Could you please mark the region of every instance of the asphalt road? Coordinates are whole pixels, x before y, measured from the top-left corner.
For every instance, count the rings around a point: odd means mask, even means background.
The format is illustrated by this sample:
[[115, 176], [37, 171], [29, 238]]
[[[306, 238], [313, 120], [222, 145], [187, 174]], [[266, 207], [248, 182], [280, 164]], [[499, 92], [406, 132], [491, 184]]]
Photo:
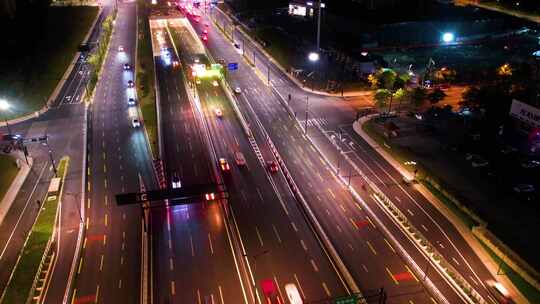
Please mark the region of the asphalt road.
[[[199, 303], [213, 299], [214, 303], [238, 303], [242, 297], [242, 291], [219, 206], [215, 201], [153, 209], [151, 215], [153, 270], [153, 292], [156, 303]], [[160, 43], [155, 37], [158, 31], [163, 38], [158, 49], [169, 48], [169, 55], [155, 56], [155, 62], [162, 120], [163, 158], [168, 187], [172, 187], [173, 175], [178, 177], [182, 187], [188, 187], [199, 184], [216, 183], [210, 167], [214, 165], [209, 161], [208, 151], [203, 141], [200, 126], [187, 97], [180, 68], [172, 66], [172, 60], [177, 60], [165, 28], [153, 28], [154, 45]]]
[[[230, 82], [233, 87], [237, 85], [243, 88], [250, 105], [256, 111], [246, 111], [247, 114], [257, 112], [257, 117], [252, 114], [251, 120], [260, 119], [263, 125], [268, 132], [290, 168], [295, 179], [299, 181], [306, 196], [316, 198], [317, 193], [325, 201], [344, 200], [343, 208], [354, 210], [354, 217], [349, 216], [339, 206], [331, 205], [335, 212], [330, 209], [326, 212], [323, 207], [317, 207], [316, 212], [320, 220], [325, 222], [325, 227], [329, 233], [337, 239], [335, 242], [345, 260], [349, 260], [349, 267], [358, 269], [353, 274], [362, 285], [363, 291], [384, 286], [390, 297], [400, 301], [409, 297], [414, 302], [424, 302], [432, 296], [425, 293], [417, 277], [408, 274], [411, 267], [425, 269], [427, 263], [423, 257], [389, 219], [375, 206], [371, 208], [376, 212], [377, 217], [383, 220], [384, 226], [391, 231], [382, 235], [376, 228], [368, 234], [372, 239], [360, 238], [355, 231], [359, 221], [369, 216], [358, 209], [350, 196], [341, 187], [337, 182], [331, 182], [332, 175], [316, 153], [306, 148], [310, 145], [301, 137], [301, 130], [295, 126], [294, 122], [274, 94], [265, 86], [263, 73], [254, 73], [252, 68], [240, 57], [241, 50], [235, 48], [218, 33], [216, 27], [210, 26], [216, 34], [210, 35], [208, 45], [215, 57], [224, 58], [228, 62], [239, 62], [240, 66], [239, 71], [230, 73]], [[362, 244], [361, 249], [367, 254], [375, 254], [378, 262], [378, 279], [370, 278], [369, 282], [360, 279], [366, 270], [356, 262], [352, 262], [352, 254], [346, 250], [347, 244], [355, 245]], [[453, 303], [462, 301], [434, 271], [428, 271], [428, 279], [436, 283], [439, 291]], [[271, 76], [272, 81], [279, 89], [287, 85], [292, 86], [284, 75], [280, 78]], [[396, 251], [393, 241], [389, 235], [394, 235], [411, 258], [399, 250]], [[340, 230], [350, 230], [356, 240], [339, 237]], [[308, 190], [312, 188], [319, 188], [320, 184], [331, 185], [328, 192], [324, 191]], [[302, 108], [305, 112], [305, 103], [296, 102], [304, 107], [297, 110], [297, 115], [303, 115]], [[362, 230], [368, 231], [374, 226], [364, 225]], [[389, 257], [380, 257], [381, 253], [389, 251]], [[324, 177], [318, 181], [312, 179], [319, 174]], [[330, 113], [344, 111], [342, 106]], [[314, 107], [310, 100], [310, 116]], [[312, 180], [305, 180], [302, 172]], [[249, 109], [247, 100], [244, 104], [245, 109]], [[344, 113], [353, 117], [349, 111]], [[392, 264], [392, 255], [396, 263]], [[363, 265], [374, 265], [367, 262]], [[311, 170], [312, 174], [304, 173]], [[295, 101], [299, 97], [294, 95]], [[367, 196], [364, 200], [370, 201]], [[402, 279], [401, 283], [396, 278]], [[356, 225], [350, 223], [355, 221]]]
[[[141, 273], [141, 207], [135, 205], [118, 207], [115, 203], [114, 195], [120, 193], [140, 191], [140, 179], [148, 190], [158, 188], [154, 179], [151, 156], [143, 129], [132, 127], [131, 117], [138, 115], [135, 107], [128, 107], [127, 99], [135, 94], [133, 88], [127, 88], [127, 80], [133, 80], [133, 70], [124, 71], [123, 66], [127, 62], [134, 66], [136, 42], [136, 10], [134, 2], [126, 3], [118, 2], [118, 13], [115, 28], [100, 79], [95, 91], [94, 102], [90, 107], [88, 120], [87, 175], [85, 211], [86, 234], [81, 261], [77, 269], [76, 283], [73, 298], [75, 303], [96, 302], [109, 303], [119, 302], [134, 303], [140, 301]], [[121, 44], [124, 48], [124, 53], [117, 50]]]

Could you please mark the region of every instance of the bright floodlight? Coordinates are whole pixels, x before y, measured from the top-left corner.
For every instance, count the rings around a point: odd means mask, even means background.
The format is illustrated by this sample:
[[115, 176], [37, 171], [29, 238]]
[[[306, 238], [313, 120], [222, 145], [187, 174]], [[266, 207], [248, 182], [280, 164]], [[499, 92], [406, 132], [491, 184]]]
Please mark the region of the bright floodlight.
[[448, 32], [443, 34], [442, 39], [445, 43], [449, 43], [454, 41], [455, 39], [455, 35], [452, 33]]
[[5, 100], [4, 99], [0, 99], [0, 110], [4, 111], [9, 109], [10, 108], [10, 104]]
[[319, 54], [315, 52], [311, 52], [310, 54], [309, 52], [308, 58], [310, 61], [315, 62], [319, 60]]

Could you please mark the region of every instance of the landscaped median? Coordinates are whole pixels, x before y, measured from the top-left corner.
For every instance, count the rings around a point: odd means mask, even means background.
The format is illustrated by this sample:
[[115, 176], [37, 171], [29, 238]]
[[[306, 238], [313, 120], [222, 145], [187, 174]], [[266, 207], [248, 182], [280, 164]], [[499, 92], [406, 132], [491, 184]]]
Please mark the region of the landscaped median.
[[138, 6], [137, 10], [138, 18], [138, 34], [137, 47], [136, 70], [136, 82], [137, 96], [142, 114], [145, 127], [153, 156], [159, 155], [158, 154], [156, 98], [155, 93], [155, 78], [153, 56], [151, 41], [150, 30], [147, 13], [148, 1], [138, 0]]
[[116, 17], [116, 11], [110, 15], [103, 21], [102, 25], [102, 29], [101, 36], [97, 47], [89, 57], [88, 62], [92, 68], [91, 67], [90, 74], [90, 78], [88, 82], [87, 89], [87, 96], [91, 97], [99, 79], [100, 72], [109, 47], [109, 43], [112, 35], [114, 25], [114, 21]]
[[6, 192], [9, 188], [17, 174], [18, 170], [17, 166], [14, 159], [8, 155], [0, 154], [0, 202], [1, 202]]
[[45, 257], [46, 251], [54, 247], [52, 246], [56, 223], [58, 207], [61, 199], [63, 183], [68, 169], [69, 161], [69, 157], [65, 157], [60, 160], [58, 167], [58, 175], [60, 179], [59, 187], [56, 191], [48, 193], [41, 206], [40, 211], [23, 247], [9, 281], [0, 299], [0, 303], [26, 303], [27, 300], [33, 288], [36, 276]]

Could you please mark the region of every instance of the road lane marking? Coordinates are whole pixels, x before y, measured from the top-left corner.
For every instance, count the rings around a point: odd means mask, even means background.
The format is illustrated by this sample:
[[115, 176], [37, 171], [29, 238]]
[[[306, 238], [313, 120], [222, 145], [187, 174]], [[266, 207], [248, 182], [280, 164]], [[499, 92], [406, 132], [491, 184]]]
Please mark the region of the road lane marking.
[[362, 266], [365, 272], [369, 272], [367, 267], [365, 266], [367, 265], [362, 264]]
[[425, 225], [421, 224], [422, 227], [427, 233], [428, 229]]
[[411, 300], [409, 300], [409, 304], [413, 304], [415, 303]]
[[87, 209], [90, 209], [91, 199], [92, 198], [88, 198], [87, 201]]
[[431, 301], [435, 304], [438, 304], [433, 297], [430, 297]]
[[398, 284], [399, 286], [399, 283], [395, 278], [388, 268], [386, 266], [385, 268], [388, 274], [397, 286]]
[[224, 301], [224, 299], [222, 291], [221, 285], [218, 285], [218, 289], [221, 301], [221, 304], [222, 304], [226, 303]]
[[363, 210], [361, 206], [359, 206], [361, 205], [357, 203], [353, 204], [361, 211]]
[[76, 298], [77, 290], [75, 287], [72, 297], [71, 302], [71, 304], [74, 304], [75, 298]]
[[304, 241], [304, 240], [301, 239], [300, 242], [304, 250], [307, 251], [308, 250], [306, 245]]
[[103, 237], [103, 245], [105, 246], [106, 245], [106, 241], [107, 237], [105, 234]]
[[87, 248], [86, 247], [87, 239], [86, 235], [83, 243], [83, 249]]
[[298, 228], [296, 226], [294, 222], [291, 222], [291, 224], [293, 228], [295, 231], [296, 232], [298, 232]]
[[396, 252], [392, 246], [385, 237], [384, 240], [385, 242], [391, 250], [395, 253], [396, 253]]
[[175, 282], [173, 281], [171, 281], [171, 287], [170, 285], [171, 291], [171, 295], [173, 295], [174, 297], [175, 293]]
[[310, 259], [311, 264], [315, 272], [319, 272], [319, 270], [314, 260], [312, 259]]
[[342, 229], [339, 224], [336, 224], [336, 226], [339, 232], [342, 233], [343, 232]]
[[370, 223], [373, 227], [373, 228], [377, 228], [376, 227], [372, 221], [369, 216], [366, 216], [366, 218]]
[[282, 243], [282, 241], [278, 232], [277, 229], [273, 223], [272, 226], [275, 233], [279, 243]]
[[348, 243], [349, 248], [353, 251], [354, 251], [354, 248], [352, 244], [350, 243]]
[[104, 188], [107, 189], [108, 184], [107, 179], [106, 177], [104, 180]]
[[199, 289], [197, 289], [197, 299], [198, 299], [197, 303], [201, 304], [201, 295]]
[[86, 229], [87, 230], [88, 230], [89, 224], [89, 217], [87, 217], [86, 220], [86, 225], [85, 223]]
[[357, 231], [359, 228], [358, 226], [352, 218], [349, 218], [350, 221]]
[[107, 226], [108, 226], [108, 215], [106, 212], [104, 219], [104, 225]]
[[346, 213], [346, 209], [343, 204], [340, 204], [340, 206], [343, 212]]
[[314, 153], [318, 153], [317, 152], [313, 146], [311, 145], [309, 145], [309, 146]]
[[104, 198], [104, 205], [107, 206], [108, 206], [108, 195], [105, 195]]
[[169, 249], [172, 249], [172, 242], [170, 238], [168, 241]]
[[208, 233], [208, 238], [211, 252], [212, 256], [214, 254], [212, 242], [212, 239], [210, 233]]
[[407, 209], [407, 212], [412, 216], [414, 216], [414, 213], [409, 209]]
[[261, 192], [259, 188], [256, 188], [258, 195], [262, 203], [264, 203], [264, 200]]
[[118, 288], [121, 289], [122, 287], [122, 279], [119, 279]]
[[191, 252], [193, 258], [195, 255], [193, 240], [192, 236], [190, 234], [190, 238]]
[[328, 191], [333, 198], [336, 199], [336, 196], [335, 195], [329, 187], [328, 190]]
[[325, 164], [324, 159], [323, 161], [322, 157], [319, 156], [319, 159], [322, 165], [324, 166]]
[[366, 241], [367, 244], [369, 248], [370, 248], [374, 255], [377, 255], [377, 253], [374, 248], [369, 241]]
[[95, 303], [98, 303], [99, 301], [99, 297], [100, 285], [98, 284], [96, 288]]
[[174, 266], [173, 260], [171, 257], [169, 260], [169, 267], [172, 272], [174, 268]]
[[329, 210], [330, 209], [326, 209], [327, 214], [330, 216], [331, 214]]
[[326, 295], [329, 297], [331, 297], [331, 295], [330, 291], [327, 286], [325, 282], [322, 282], [322, 286], [325, 291]]
[[263, 246], [264, 248], [264, 244], [260, 233], [257, 227], [258, 226], [255, 226], [256, 232], [262, 248]]
[[457, 265], [461, 265], [460, 264], [456, 258], [454, 257], [452, 257], [452, 259]]
[[81, 272], [82, 267], [83, 263], [84, 256], [82, 256], [80, 261], [79, 264], [79, 265], [77, 273], [80, 274]]
[[416, 281], [417, 282], [419, 282], [418, 278], [416, 276], [406, 264], [405, 266], [407, 270], [413, 277]]

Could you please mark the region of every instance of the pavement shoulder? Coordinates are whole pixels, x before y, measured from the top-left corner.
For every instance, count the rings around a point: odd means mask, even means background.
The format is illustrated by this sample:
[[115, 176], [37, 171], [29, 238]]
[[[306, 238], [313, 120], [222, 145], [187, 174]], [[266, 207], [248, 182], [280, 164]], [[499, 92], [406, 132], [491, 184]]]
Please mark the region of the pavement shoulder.
[[15, 199], [19, 191], [26, 179], [28, 175], [33, 164], [32, 158], [28, 158], [28, 164], [22, 158], [16, 157], [17, 161], [20, 163], [20, 167], [19, 171], [13, 180], [8, 190], [3, 198], [0, 203], [0, 226], [3, 221]]
[[[494, 277], [509, 288], [513, 298], [518, 303], [529, 303], [523, 295], [507, 276], [498, 275], [499, 266], [482, 246], [479, 241], [461, 219], [456, 215], [443, 203], [435, 196], [422, 184], [415, 184], [414, 188], [426, 198], [456, 229], [479, 258], [490, 273]], [[362, 117], [353, 123], [353, 130], [366, 141], [370, 146], [405, 178], [413, 178], [412, 173], [408, 171], [387, 152], [363, 130], [362, 125], [378, 114], [373, 114]]]

